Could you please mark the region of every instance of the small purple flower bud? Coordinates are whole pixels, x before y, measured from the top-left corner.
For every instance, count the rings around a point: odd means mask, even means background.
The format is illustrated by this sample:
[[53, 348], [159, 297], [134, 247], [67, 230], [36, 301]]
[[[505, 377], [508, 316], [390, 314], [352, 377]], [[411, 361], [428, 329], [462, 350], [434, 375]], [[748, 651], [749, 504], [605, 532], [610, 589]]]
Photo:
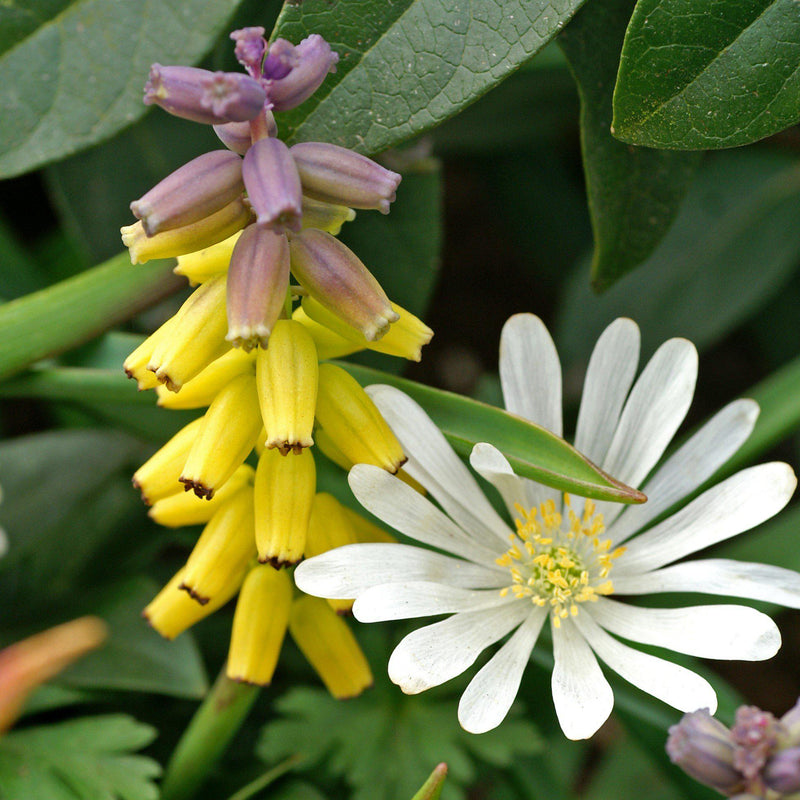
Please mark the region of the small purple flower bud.
[[685, 714], [679, 723], [670, 727], [666, 749], [671, 761], [679, 766], [688, 774], [697, 780], [727, 795], [732, 794], [744, 788], [743, 778], [734, 765], [734, 744], [727, 728], [709, 714], [708, 709], [704, 709]]
[[240, 64], [246, 68], [251, 77], [260, 78], [262, 61], [267, 48], [267, 43], [264, 37], [265, 29], [261, 27], [247, 27], [232, 32], [229, 37], [235, 41], [235, 55]]
[[284, 111], [298, 106], [314, 93], [322, 83], [329, 72], [334, 72], [338, 57], [323, 37], [317, 34], [312, 34], [293, 48], [289, 43], [279, 39], [272, 44], [264, 64], [263, 77], [268, 80], [267, 89], [268, 99], [275, 111]]
[[246, 153], [243, 165], [243, 175], [249, 201], [257, 216], [257, 224], [269, 227], [281, 234], [285, 228], [296, 232], [300, 229], [302, 217], [302, 199], [300, 179], [288, 147], [281, 141], [275, 138], [263, 138], [254, 143]]
[[359, 209], [377, 209], [386, 215], [401, 180], [401, 175], [384, 168], [370, 159], [352, 151], [332, 144], [316, 142], [306, 142], [294, 145], [291, 149], [303, 186], [303, 192], [313, 199]]
[[302, 286], [322, 305], [353, 327], [361, 331], [368, 341], [380, 339], [399, 318], [380, 285], [355, 254], [333, 236], [323, 231], [310, 228], [290, 238], [291, 270]]
[[800, 747], [793, 747], [779, 752], [768, 761], [763, 773], [764, 783], [771, 789], [783, 795], [795, 794], [800, 791]]
[[227, 298], [228, 332], [226, 339], [234, 345], [248, 351], [259, 345], [266, 347], [271, 331], [283, 308], [289, 283], [289, 248], [286, 236], [256, 225], [251, 225], [243, 231], [234, 248], [227, 276]]
[[737, 709], [734, 726], [731, 730], [731, 737], [735, 744], [734, 765], [747, 779], [752, 780], [760, 773], [777, 741], [778, 723], [773, 715], [754, 706], [742, 706]]
[[133, 215], [140, 219], [148, 236], [152, 236], [159, 232], [187, 225], [211, 215], [241, 195], [244, 188], [242, 177], [242, 160], [238, 155], [227, 150], [219, 150], [203, 154], [172, 173], [130, 206]]
[[[243, 156], [251, 146], [253, 140], [252, 131], [254, 121], [248, 122], [232, 122], [213, 126], [214, 131], [222, 143], [230, 150]], [[264, 123], [258, 127], [263, 129], [268, 137], [276, 137], [278, 131], [276, 122], [271, 112], [265, 109], [261, 118], [255, 118]], [[261, 135], [255, 138], [263, 138]]]
[[278, 80], [286, 77], [299, 62], [299, 57], [296, 53], [295, 47], [288, 41], [284, 39], [277, 39], [270, 47], [266, 58], [263, 65], [261, 76], [267, 80]]
[[145, 90], [144, 101], [146, 105], [157, 104], [175, 116], [207, 124], [219, 124], [231, 121], [244, 121], [256, 117], [265, 104], [265, 93], [258, 81], [239, 73], [214, 73], [206, 70], [190, 67], [153, 64]]

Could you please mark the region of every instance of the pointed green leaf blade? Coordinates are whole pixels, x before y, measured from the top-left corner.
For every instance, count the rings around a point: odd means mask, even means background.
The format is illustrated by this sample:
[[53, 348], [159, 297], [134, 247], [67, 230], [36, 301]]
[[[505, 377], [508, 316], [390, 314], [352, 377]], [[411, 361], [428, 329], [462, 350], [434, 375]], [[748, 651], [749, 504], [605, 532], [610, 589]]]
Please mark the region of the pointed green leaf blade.
[[614, 132], [621, 140], [643, 146], [686, 149], [723, 148], [747, 144], [784, 129], [800, 120], [800, 17], [796, 0], [639, 0], [625, 39], [614, 102]]
[[580, 127], [583, 163], [595, 244], [591, 270], [592, 286], [597, 291], [604, 291], [625, 274], [644, 261], [653, 251], [671, 225], [700, 160], [700, 153], [662, 151], [625, 145], [611, 136], [612, 99], [624, 34], [634, 6], [633, 0], [610, 0], [603, 3], [590, 3], [579, 12], [558, 39], [575, 76], [581, 99]]
[[369, 154], [381, 151], [442, 122], [492, 88], [553, 38], [581, 5], [582, 0], [535, 0], [485, 0], [460, 4], [438, 0], [400, 0], [390, 3], [376, 3], [371, 0], [305, 0], [285, 5], [273, 34], [295, 42], [312, 31], [323, 35], [340, 55], [338, 70], [315, 96], [293, 113], [281, 115], [279, 123], [290, 141], [324, 140]]
[[345, 362], [338, 362], [363, 385], [386, 383], [404, 391], [419, 403], [442, 431], [459, 454], [467, 457], [477, 442], [490, 442], [506, 456], [515, 473], [560, 490], [596, 499], [627, 503], [639, 503], [646, 499], [644, 495], [609, 476], [562, 439], [543, 428], [502, 410], [469, 398]]

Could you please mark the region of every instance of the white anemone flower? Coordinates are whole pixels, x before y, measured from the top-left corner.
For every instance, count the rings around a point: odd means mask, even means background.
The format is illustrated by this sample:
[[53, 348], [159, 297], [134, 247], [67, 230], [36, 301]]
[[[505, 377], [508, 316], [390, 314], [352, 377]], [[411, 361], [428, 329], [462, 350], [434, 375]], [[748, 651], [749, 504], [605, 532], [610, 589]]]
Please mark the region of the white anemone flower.
[[[409, 455], [405, 470], [425, 488], [436, 504], [385, 471], [361, 463], [350, 471], [350, 486], [363, 507], [426, 548], [402, 544], [358, 544], [341, 547], [306, 561], [296, 569], [295, 580], [303, 591], [325, 597], [355, 597], [354, 616], [364, 622], [443, 615], [451, 616], [413, 631], [398, 644], [389, 661], [389, 677], [407, 693], [417, 693], [447, 681], [470, 667], [485, 648], [508, 637], [472, 679], [459, 702], [459, 720], [465, 729], [478, 734], [496, 727], [507, 715], [543, 624], [550, 621], [553, 649], [552, 695], [559, 723], [569, 739], [589, 738], [613, 710], [613, 693], [597, 659], [631, 683], [681, 711], [716, 707], [716, 693], [706, 680], [686, 668], [630, 646], [622, 640], [712, 659], [764, 660], [780, 648], [780, 633], [770, 617], [744, 605], [720, 604], [658, 609], [625, 603], [620, 597], [667, 592], [696, 592], [765, 601], [800, 608], [800, 574], [778, 567], [716, 558], [679, 562], [683, 557], [741, 533], [769, 519], [789, 501], [797, 481], [788, 464], [769, 463], [745, 469], [710, 488], [670, 516], [660, 518], [712, 476], [749, 437], [759, 410], [753, 400], [732, 401], [654, 470], [684, 418], [693, 395], [697, 371], [697, 352], [689, 341], [674, 338], [661, 346], [633, 385], [639, 357], [639, 329], [630, 319], [617, 319], [601, 336], [589, 361], [574, 445], [612, 476], [645, 492], [648, 502], [635, 506], [571, 498], [514, 474], [505, 457], [489, 443], [476, 444], [469, 459], [473, 468], [498, 489], [515, 523], [513, 528], [494, 510], [474, 478], [423, 410], [408, 396], [389, 386], [371, 386], [369, 392]], [[514, 315], [503, 328], [499, 372], [507, 409], [562, 436], [561, 369], [553, 341], [537, 316]]]

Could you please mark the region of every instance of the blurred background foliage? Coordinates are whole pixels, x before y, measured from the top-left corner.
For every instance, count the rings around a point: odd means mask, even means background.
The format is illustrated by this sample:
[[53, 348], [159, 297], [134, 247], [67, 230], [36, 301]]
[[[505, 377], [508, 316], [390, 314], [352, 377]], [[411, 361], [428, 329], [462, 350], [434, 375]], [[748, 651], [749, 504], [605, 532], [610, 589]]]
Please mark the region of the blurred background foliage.
[[[555, 19], [532, 25], [525, 2], [490, 2], [475, 13], [479, 53], [454, 37], [431, 48], [422, 20], [447, 27], [450, 5], [418, 0], [383, 5], [365, 0], [307, 0], [281, 8], [277, 0], [227, 0], [159, 4], [42, 0], [34, 11], [11, 4], [0, 9], [0, 176], [0, 297], [8, 302], [81, 273], [121, 252], [118, 229], [131, 220], [127, 204], [185, 161], [217, 145], [212, 131], [139, 105], [149, 62], [196, 63], [211, 68], [235, 69], [227, 30], [260, 24], [296, 41], [309, 31], [323, 33], [344, 58], [325, 92], [279, 122], [287, 136], [338, 141], [376, 154], [404, 176], [389, 217], [363, 212], [342, 234], [395, 300], [423, 317], [437, 333], [420, 363], [404, 368], [405, 378], [498, 402], [497, 349], [502, 323], [514, 312], [534, 311], [552, 330], [565, 367], [565, 403], [573, 421], [588, 355], [601, 329], [619, 314], [634, 318], [642, 330], [644, 359], [668, 336], [686, 336], [701, 351], [700, 379], [687, 430], [734, 396], [757, 396], [765, 417], [744, 457], [777, 456], [797, 466], [800, 413], [800, 135], [796, 103], [778, 111], [771, 127], [712, 108], [718, 127], [689, 140], [665, 97], [681, 95], [692, 109], [692, 65], [652, 92], [663, 101], [644, 121], [614, 84], [635, 96], [649, 76], [636, 71], [636, 42], [651, 35], [643, 21], [659, 7], [652, 1], [592, 0], [558, 33], [580, 4], [563, 2]], [[161, 411], [123, 387], [114, 392], [92, 377], [115, 373], [138, 338], [169, 317], [186, 293], [155, 267], [137, 313], [125, 325], [45, 363], [0, 385], [0, 480], [5, 494], [0, 517], [12, 546], [0, 565], [0, 645], [83, 613], [97, 613], [110, 623], [110, 642], [35, 695], [16, 731], [0, 741], [0, 787], [10, 752], [39, 759], [48, 728], [96, 720], [82, 735], [97, 745], [114, 728], [122, 752], [147, 747], [128, 788], [112, 767], [105, 791], [127, 799], [157, 797], [155, 763], [164, 764], [226, 654], [231, 612], [223, 610], [171, 643], [161, 639], [141, 620], [140, 609], [182, 561], [197, 532], [156, 530], [128, 482], [133, 469], [192, 415]], [[713, 797], [666, 762], [664, 732], [680, 715], [617, 683], [618, 713], [592, 742], [567, 742], [555, 726], [546, 667], [526, 673], [514, 716], [491, 735], [472, 737], [456, 725], [459, 680], [423, 696], [406, 698], [384, 677], [388, 654], [405, 630], [397, 625], [358, 631], [377, 679], [374, 690], [345, 704], [331, 701], [292, 643], [285, 646], [279, 670], [199, 797], [226, 798], [293, 754], [303, 759], [263, 795], [285, 800], [340, 798], [406, 800], [442, 759], [451, 767], [443, 799], [640, 798], [643, 785], [654, 800]], [[800, 628], [796, 614], [782, 613], [783, 651], [769, 664], [716, 666], [724, 719], [742, 698], [780, 714], [800, 695]], [[717, 549], [722, 554], [800, 568], [800, 512], [791, 509], [763, 529]], [[46, 765], [49, 775], [75, 775], [107, 763], [101, 748], [87, 744], [81, 764]], [[340, 470], [322, 466], [319, 485], [352, 505]], [[71, 324], [52, 310], [24, 324], [55, 335]], [[732, 73], [722, 54], [702, 75], [721, 91]], [[18, 349], [18, 322], [0, 308], [0, 333]], [[74, 780], [64, 798], [99, 796], [97, 785]], [[393, 360], [372, 356], [363, 363], [397, 372]], [[778, 20], [787, 3], [760, 3]], [[616, 84], [623, 38], [630, 56]], [[791, 57], [771, 51], [776, 71]], [[612, 122], [624, 133], [625, 144], [610, 135]], [[353, 88], [375, 93], [368, 103]], [[635, 143], [679, 148], [650, 150]], [[135, 270], [120, 260], [114, 271]]]

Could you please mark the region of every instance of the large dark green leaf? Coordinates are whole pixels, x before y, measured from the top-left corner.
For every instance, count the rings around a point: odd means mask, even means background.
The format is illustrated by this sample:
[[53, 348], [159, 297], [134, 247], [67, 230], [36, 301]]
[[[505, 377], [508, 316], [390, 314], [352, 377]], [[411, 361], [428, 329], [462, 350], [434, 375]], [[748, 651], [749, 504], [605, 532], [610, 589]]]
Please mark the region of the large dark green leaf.
[[408, 394], [421, 405], [459, 453], [467, 457], [475, 443], [482, 442], [491, 443], [504, 453], [516, 473], [561, 490], [589, 497], [627, 503], [644, 501], [644, 496], [604, 473], [566, 442], [545, 429], [500, 409], [486, 405], [475, 400], [367, 368], [344, 362], [338, 362], [363, 385], [385, 383], [395, 386]]
[[153, 781], [161, 772], [159, 765], [151, 759], [134, 753], [150, 743], [156, 736], [156, 730], [124, 715], [109, 715], [94, 717], [86, 717], [58, 724], [33, 728], [8, 734], [0, 742], [0, 784], [3, 800], [138, 800], [157, 800], [159, 792]]
[[295, 42], [312, 31], [324, 35], [340, 55], [338, 71], [311, 100], [290, 114], [280, 115], [281, 131], [292, 140], [324, 140], [373, 154], [434, 126], [477, 99], [545, 45], [562, 28], [580, 5], [582, 0], [534, 0], [468, 0], [462, 3], [444, 3], [439, 0], [401, 0], [377, 4], [374, 0], [305, 0], [301, 3], [286, 3], [274, 33]]
[[22, 5], [2, 4], [0, 15], [0, 74], [0, 178], [18, 174], [106, 139], [145, 113], [141, 93], [151, 62], [193, 64], [208, 51], [239, 0], [185, 0], [179, 3], [139, 3], [126, 0], [40, 0]]
[[612, 98], [624, 33], [634, 5], [634, 0], [608, 0], [591, 3], [580, 11], [558, 40], [568, 59], [577, 81], [581, 98], [581, 139], [584, 169], [595, 244], [591, 270], [594, 290], [603, 291], [649, 256], [663, 237], [673, 220], [699, 162], [699, 155], [694, 153], [668, 152], [624, 145], [611, 136]]
[[650, 354], [666, 337], [686, 336], [702, 350], [712, 344], [760, 308], [788, 280], [800, 257], [800, 239], [796, 233], [800, 224], [800, 169], [795, 158], [754, 150], [709, 156], [696, 178], [670, 231], [648, 261], [599, 298], [593, 297], [581, 270], [575, 274], [566, 291], [556, 338], [568, 364], [588, 355], [587, 342], [593, 342], [608, 323], [618, 316], [630, 316], [641, 325], [643, 350]]
[[796, 0], [639, 0], [626, 37], [614, 101], [614, 132], [621, 140], [652, 147], [699, 149], [729, 147], [750, 143], [800, 121], [800, 17]]

